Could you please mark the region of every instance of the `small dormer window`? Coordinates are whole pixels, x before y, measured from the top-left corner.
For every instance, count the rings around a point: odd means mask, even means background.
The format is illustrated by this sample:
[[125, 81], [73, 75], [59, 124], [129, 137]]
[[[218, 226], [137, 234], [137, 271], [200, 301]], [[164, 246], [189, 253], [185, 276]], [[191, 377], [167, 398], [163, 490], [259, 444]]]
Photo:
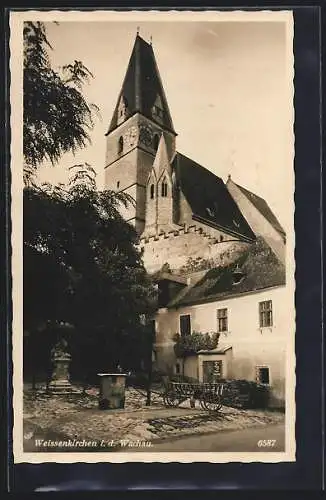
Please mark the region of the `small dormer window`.
[[238, 284], [244, 279], [245, 275], [241, 270], [238, 265], [237, 265], [234, 271], [233, 272], [232, 281], [233, 279], [233, 284], [236, 285]]
[[122, 135], [119, 139], [118, 144], [118, 152], [120, 155], [123, 151], [124, 143]]
[[161, 196], [163, 197], [167, 197], [168, 193], [168, 187], [165, 177], [162, 182], [161, 189]]
[[154, 188], [154, 184], [151, 184], [150, 189], [150, 198], [153, 199], [154, 199], [154, 195], [155, 193]]

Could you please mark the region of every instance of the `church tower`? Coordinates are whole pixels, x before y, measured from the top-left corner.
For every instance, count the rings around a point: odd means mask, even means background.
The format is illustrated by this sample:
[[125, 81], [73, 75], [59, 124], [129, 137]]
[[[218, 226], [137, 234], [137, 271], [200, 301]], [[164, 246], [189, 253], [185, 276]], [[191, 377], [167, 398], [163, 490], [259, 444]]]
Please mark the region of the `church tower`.
[[176, 136], [167, 102], [152, 46], [145, 41], [137, 34], [125, 76], [109, 128], [106, 134], [107, 140], [105, 168], [105, 188], [125, 192], [132, 196], [135, 201], [133, 206], [129, 205], [124, 214], [125, 219], [133, 224], [140, 235], [144, 230], [145, 224], [148, 181], [159, 146], [161, 139], [164, 138], [164, 146], [168, 163], [175, 154], [175, 140]]

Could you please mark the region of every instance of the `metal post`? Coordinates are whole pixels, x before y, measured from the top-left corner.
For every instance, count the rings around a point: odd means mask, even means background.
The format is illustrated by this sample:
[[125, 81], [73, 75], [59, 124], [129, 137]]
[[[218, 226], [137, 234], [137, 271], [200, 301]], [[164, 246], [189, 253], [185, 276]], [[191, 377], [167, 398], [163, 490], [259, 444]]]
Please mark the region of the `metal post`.
[[150, 406], [151, 404], [151, 394], [152, 374], [153, 362], [152, 360], [153, 346], [155, 335], [155, 330], [154, 326], [155, 324], [155, 320], [151, 321], [150, 321], [147, 327], [149, 330], [149, 349], [148, 370], [148, 374], [147, 391], [146, 406]]

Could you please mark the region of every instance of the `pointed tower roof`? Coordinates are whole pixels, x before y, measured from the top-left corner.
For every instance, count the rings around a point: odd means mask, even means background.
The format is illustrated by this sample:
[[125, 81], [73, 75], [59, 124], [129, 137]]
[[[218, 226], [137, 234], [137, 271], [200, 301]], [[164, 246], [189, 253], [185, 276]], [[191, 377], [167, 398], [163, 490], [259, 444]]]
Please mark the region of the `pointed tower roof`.
[[145, 41], [137, 34], [125, 77], [122, 86], [109, 128], [107, 134], [118, 126], [118, 109], [122, 96], [128, 109], [128, 115], [131, 116], [138, 112], [151, 119], [156, 121], [152, 114], [152, 108], [158, 101], [162, 106], [162, 115], [158, 124], [175, 133], [170, 113], [152, 46]]
[[164, 136], [162, 133], [159, 143], [156, 155], [153, 164], [153, 169], [154, 169], [157, 180], [160, 178], [164, 170], [166, 170], [169, 174], [171, 170], [171, 167], [168, 155], [167, 148]]

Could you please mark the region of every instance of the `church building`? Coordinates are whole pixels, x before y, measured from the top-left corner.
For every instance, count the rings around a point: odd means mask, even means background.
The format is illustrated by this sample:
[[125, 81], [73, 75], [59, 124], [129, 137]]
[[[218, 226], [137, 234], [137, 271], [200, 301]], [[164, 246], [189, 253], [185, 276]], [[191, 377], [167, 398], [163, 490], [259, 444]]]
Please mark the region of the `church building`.
[[189, 258], [216, 259], [234, 248], [241, 249], [254, 241], [255, 235], [233, 199], [222, 179], [218, 177], [191, 159], [177, 151], [177, 138], [152, 46], [137, 35], [122, 86], [107, 134], [107, 143], [105, 173], [105, 188], [125, 192], [132, 196], [135, 201], [135, 206], [129, 206], [124, 215], [128, 221], [134, 225], [141, 238], [146, 268], [151, 272], [157, 271], [167, 262], [171, 268], [176, 269], [186, 265]]
[[[267, 384], [276, 383], [275, 401], [284, 401], [284, 345], [280, 319], [282, 315], [282, 295], [285, 284], [285, 232], [264, 200], [236, 183], [229, 177], [227, 182], [177, 150], [177, 137], [154, 54], [153, 47], [137, 34], [127, 69], [106, 136], [105, 188], [128, 193], [135, 201], [122, 214], [137, 230], [146, 270], [156, 278], [160, 290], [159, 307], [156, 317], [156, 363], [159, 368], [178, 373], [179, 365], [173, 353], [173, 334], [191, 335], [192, 331], [218, 331], [223, 324], [222, 337], [216, 353], [202, 353], [188, 364], [188, 373], [201, 380], [206, 379], [202, 363], [222, 361], [224, 377], [255, 379], [261, 374]], [[233, 280], [236, 272], [244, 274], [239, 283]], [[271, 310], [278, 319], [276, 335]], [[220, 321], [222, 312], [227, 322]], [[235, 329], [224, 328], [226, 323]]]

